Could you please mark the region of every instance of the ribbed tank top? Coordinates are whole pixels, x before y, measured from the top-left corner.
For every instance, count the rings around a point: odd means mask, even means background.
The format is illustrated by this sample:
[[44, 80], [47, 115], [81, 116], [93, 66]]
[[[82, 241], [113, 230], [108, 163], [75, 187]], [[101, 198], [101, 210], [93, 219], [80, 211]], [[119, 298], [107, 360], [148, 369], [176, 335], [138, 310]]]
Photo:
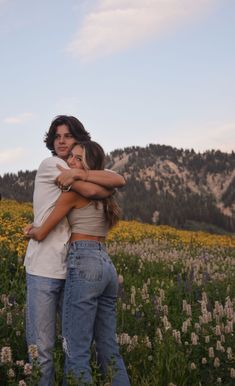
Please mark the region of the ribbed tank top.
[[97, 202], [97, 208], [95, 207], [95, 203], [91, 201], [85, 206], [81, 208], [75, 208], [70, 211], [67, 217], [71, 228], [71, 233], [77, 233], [96, 236], [101, 236], [106, 237], [108, 230], [108, 224], [106, 219], [102, 202]]

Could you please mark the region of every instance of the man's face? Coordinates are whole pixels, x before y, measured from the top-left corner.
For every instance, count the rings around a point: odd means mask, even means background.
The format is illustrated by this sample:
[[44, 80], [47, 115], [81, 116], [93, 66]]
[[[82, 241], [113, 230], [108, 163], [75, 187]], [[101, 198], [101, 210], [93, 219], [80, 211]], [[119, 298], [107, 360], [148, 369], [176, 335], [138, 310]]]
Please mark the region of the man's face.
[[70, 151], [71, 145], [75, 143], [76, 141], [75, 139], [70, 132], [68, 127], [64, 124], [57, 126], [54, 142], [54, 149], [57, 156], [65, 160], [66, 160], [68, 155]]

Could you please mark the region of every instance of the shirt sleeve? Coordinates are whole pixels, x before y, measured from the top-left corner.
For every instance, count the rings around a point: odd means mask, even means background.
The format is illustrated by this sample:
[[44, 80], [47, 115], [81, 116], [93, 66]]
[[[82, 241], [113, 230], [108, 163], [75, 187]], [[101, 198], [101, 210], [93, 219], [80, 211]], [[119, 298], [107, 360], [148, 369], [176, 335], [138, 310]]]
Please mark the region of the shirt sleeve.
[[69, 169], [69, 168], [66, 162], [58, 157], [54, 156], [55, 157], [50, 157], [43, 160], [39, 167], [37, 174], [37, 176], [41, 181], [44, 180], [49, 181], [54, 183], [54, 182], [57, 177], [61, 172], [57, 167], [56, 165], [58, 164], [67, 169]]
[[114, 170], [105, 168], [104, 170], [107, 171], [112, 172], [116, 174], [118, 173]]

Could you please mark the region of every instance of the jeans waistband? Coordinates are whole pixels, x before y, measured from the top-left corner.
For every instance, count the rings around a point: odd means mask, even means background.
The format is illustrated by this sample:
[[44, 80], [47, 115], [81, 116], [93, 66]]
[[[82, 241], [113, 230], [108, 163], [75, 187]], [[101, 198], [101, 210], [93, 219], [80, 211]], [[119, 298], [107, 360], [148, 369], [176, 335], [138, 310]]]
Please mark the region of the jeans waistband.
[[69, 246], [72, 251], [83, 248], [86, 249], [86, 248], [90, 249], [101, 250], [106, 251], [106, 247], [105, 244], [97, 241], [89, 240], [78, 240], [76, 241], [72, 241], [69, 245]]

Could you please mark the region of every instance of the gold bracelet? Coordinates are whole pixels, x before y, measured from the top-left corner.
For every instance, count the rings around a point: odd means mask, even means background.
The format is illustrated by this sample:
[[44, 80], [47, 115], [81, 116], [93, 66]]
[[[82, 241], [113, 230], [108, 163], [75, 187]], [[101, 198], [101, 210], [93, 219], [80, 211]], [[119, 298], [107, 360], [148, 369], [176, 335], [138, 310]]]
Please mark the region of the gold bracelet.
[[62, 192], [67, 192], [71, 189], [72, 185], [68, 185], [70, 186], [62, 186], [61, 189]]

